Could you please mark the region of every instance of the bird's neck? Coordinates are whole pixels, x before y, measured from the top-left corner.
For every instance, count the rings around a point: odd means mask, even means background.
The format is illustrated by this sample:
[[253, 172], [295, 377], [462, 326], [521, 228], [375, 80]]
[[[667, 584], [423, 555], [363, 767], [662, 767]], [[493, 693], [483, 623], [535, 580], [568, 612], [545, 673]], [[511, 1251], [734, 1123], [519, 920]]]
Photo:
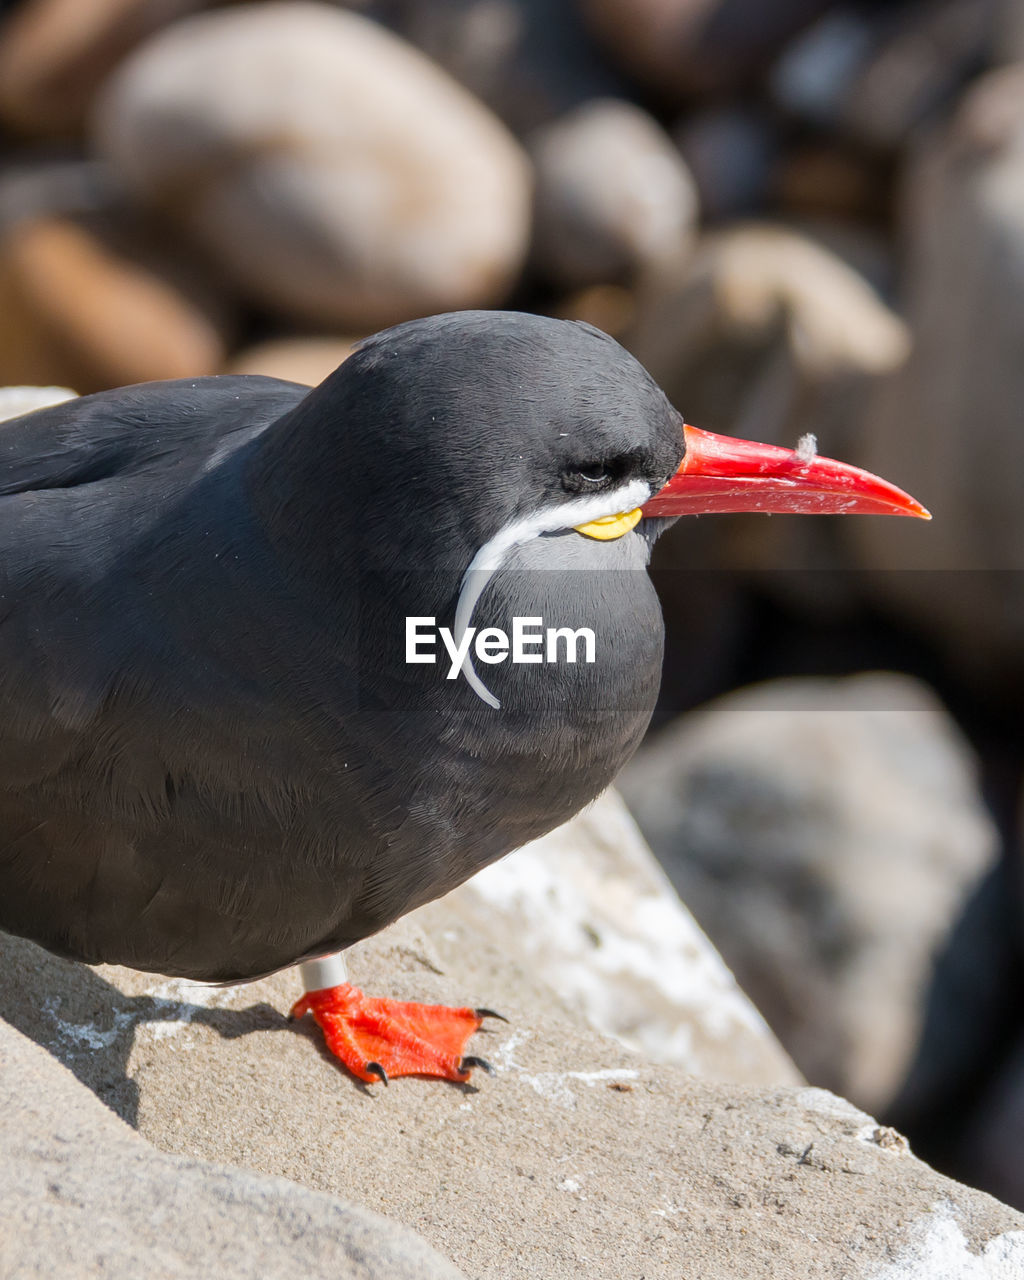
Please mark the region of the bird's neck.
[[407, 484], [423, 470], [424, 441], [401, 437], [375, 420], [358, 383], [345, 381], [345, 365], [254, 441], [243, 464], [252, 503], [269, 536], [296, 573], [315, 580], [325, 603], [338, 598], [347, 609], [354, 581], [367, 590], [380, 591], [390, 578], [393, 591], [410, 596], [410, 605], [441, 607], [447, 602], [453, 576], [462, 574], [479, 542], [465, 513], [441, 491], [428, 502], [410, 499]]

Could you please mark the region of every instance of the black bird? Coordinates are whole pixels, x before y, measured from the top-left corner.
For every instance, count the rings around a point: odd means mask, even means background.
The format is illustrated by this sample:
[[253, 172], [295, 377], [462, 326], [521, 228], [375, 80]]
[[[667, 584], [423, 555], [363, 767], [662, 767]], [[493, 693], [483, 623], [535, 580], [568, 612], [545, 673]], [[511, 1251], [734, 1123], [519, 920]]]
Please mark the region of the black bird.
[[[344, 984], [330, 957], [574, 814], [606, 786], [639, 743], [655, 702], [663, 643], [660, 611], [645, 569], [652, 541], [671, 518], [686, 511], [755, 510], [925, 512], [900, 490], [841, 463], [702, 433], [685, 424], [644, 369], [610, 338], [589, 326], [514, 313], [464, 312], [410, 322], [372, 337], [317, 389], [263, 377], [224, 377], [129, 386], [31, 413], [0, 427], [0, 926], [68, 957], [221, 982], [249, 979], [304, 961], [307, 993], [295, 1012], [313, 1009], [336, 1053], [364, 1080], [415, 1070], [462, 1080], [477, 1061], [460, 1055], [480, 1016], [370, 1000]], [[532, 619], [521, 663], [501, 658], [501, 635], [518, 618]], [[451, 671], [439, 628], [475, 643], [460, 671]]]

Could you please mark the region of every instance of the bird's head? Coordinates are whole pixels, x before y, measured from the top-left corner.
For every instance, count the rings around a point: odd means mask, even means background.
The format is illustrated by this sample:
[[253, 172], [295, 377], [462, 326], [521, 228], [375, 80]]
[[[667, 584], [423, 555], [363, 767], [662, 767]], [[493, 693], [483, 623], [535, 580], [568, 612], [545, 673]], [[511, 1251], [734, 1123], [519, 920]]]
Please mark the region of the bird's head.
[[794, 450], [716, 435], [686, 424], [644, 368], [612, 338], [589, 325], [521, 313], [457, 312], [403, 324], [369, 338], [337, 375], [369, 392], [387, 456], [387, 475], [406, 492], [421, 534], [435, 517], [447, 526], [455, 522], [476, 551], [494, 539], [506, 548], [541, 534], [570, 530], [601, 541], [614, 541], [636, 529], [644, 517], [661, 520], [683, 515], [741, 511], [816, 514], [889, 514], [928, 517], [924, 508], [900, 489], [856, 467], [819, 456], [809, 438]]
[[[870, 513], [928, 517], [923, 507], [896, 487], [858, 468], [818, 456], [809, 438], [796, 451], [712, 434], [687, 425], [643, 367], [613, 339], [588, 325], [519, 312], [455, 312], [402, 324], [369, 338], [303, 406], [324, 420], [339, 414], [347, 426], [340, 446], [351, 527], [358, 525], [361, 562], [384, 572], [419, 570], [460, 575], [454, 633], [462, 635], [485, 588], [517, 547], [552, 535], [586, 538], [595, 546], [586, 567], [624, 568], [639, 538], [647, 544], [677, 515], [723, 512]], [[562, 543], [558, 567], [577, 556]]]

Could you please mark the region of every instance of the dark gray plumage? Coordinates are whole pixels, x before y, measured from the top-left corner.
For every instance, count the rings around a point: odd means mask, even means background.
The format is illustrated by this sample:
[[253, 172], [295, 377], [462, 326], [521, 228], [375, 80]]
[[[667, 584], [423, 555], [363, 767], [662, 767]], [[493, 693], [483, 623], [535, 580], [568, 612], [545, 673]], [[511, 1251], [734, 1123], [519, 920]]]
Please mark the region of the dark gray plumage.
[[596, 542], [571, 532], [543, 535], [515, 551], [476, 607], [475, 623], [504, 626], [516, 614], [597, 630], [598, 663], [488, 667], [486, 677], [503, 708], [489, 708], [463, 680], [445, 680], [446, 666], [408, 666], [404, 659], [404, 618], [424, 614], [450, 627], [462, 576], [477, 550], [508, 522], [600, 487], [639, 477], [656, 493], [684, 452], [681, 420], [640, 366], [610, 339], [587, 327], [511, 313], [462, 313], [409, 323], [374, 337], [316, 390], [255, 376], [151, 384], [95, 395], [0, 424], [0, 926], [68, 956], [212, 980], [248, 978], [352, 943], [570, 816], [606, 786], [639, 742], [657, 694], [662, 638], [660, 612], [645, 571], [652, 520], [617, 541]]

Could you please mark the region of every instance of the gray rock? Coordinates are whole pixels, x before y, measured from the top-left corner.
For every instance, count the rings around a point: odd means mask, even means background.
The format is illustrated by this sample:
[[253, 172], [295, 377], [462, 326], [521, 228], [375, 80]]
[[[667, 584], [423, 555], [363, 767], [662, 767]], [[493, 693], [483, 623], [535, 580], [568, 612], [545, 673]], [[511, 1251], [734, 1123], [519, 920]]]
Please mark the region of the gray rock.
[[751, 214], [764, 205], [775, 162], [778, 143], [773, 125], [766, 112], [731, 106], [710, 108], [684, 116], [672, 133], [696, 184], [700, 209], [705, 218], [715, 220]]
[[575, 819], [481, 872], [445, 899], [444, 908], [500, 944], [502, 951], [543, 976], [560, 997], [597, 1029], [642, 1052], [648, 1061], [673, 1062], [699, 1077], [745, 1084], [773, 1085], [803, 1083], [800, 1075], [677, 896], [617, 793], [609, 791]]
[[[0, 967], [2, 1010], [59, 1055], [162, 1150], [188, 1158], [212, 1158], [347, 1197], [413, 1227], [472, 1276], [496, 1280], [621, 1280], [624, 1274], [667, 1280], [690, 1274], [712, 1280], [772, 1280], [791, 1275], [816, 1280], [930, 1280], [1015, 1280], [1024, 1265], [1024, 1218], [985, 1196], [943, 1178], [912, 1157], [900, 1137], [821, 1089], [749, 1089], [692, 1077], [676, 1066], [656, 1066], [586, 1029], [543, 983], [440, 904], [359, 948], [352, 961], [353, 978], [371, 990], [431, 1000], [486, 1002], [512, 1019], [471, 1043], [495, 1065], [497, 1075], [462, 1088], [409, 1077], [369, 1089], [350, 1079], [325, 1055], [308, 1023], [289, 1028], [282, 1013], [299, 990], [293, 973], [244, 988], [202, 988], [107, 968], [89, 970], [46, 956], [28, 943], [6, 942]], [[314, 1229], [299, 1244], [311, 1250], [320, 1238]], [[90, 1160], [93, 1145], [72, 1149]]]
[[879, 33], [881, 37], [850, 85], [841, 110], [842, 127], [854, 138], [869, 145], [893, 148], [906, 144], [915, 131], [936, 120], [983, 61], [991, 37], [993, 0], [935, 0], [930, 4], [912, 6]]
[[835, 127], [840, 119], [844, 103], [858, 74], [875, 46], [876, 39], [874, 26], [867, 12], [840, 6], [826, 13], [787, 45], [772, 70], [770, 85], [775, 101], [786, 110], [821, 126]]
[[1024, 4], [1019, 0], [997, 0], [995, 25], [993, 33], [992, 52], [998, 62], [1015, 62], [1024, 59]]
[[[742, 376], [728, 380], [729, 399], [716, 401], [701, 391], [700, 364], [722, 363], [724, 348], [733, 348], [736, 375], [743, 373], [741, 358], [763, 363], [782, 339], [793, 376], [811, 384], [852, 375], [874, 376], [892, 371], [906, 359], [910, 342], [904, 325], [855, 271], [810, 238], [779, 227], [752, 223], [705, 237], [694, 259], [649, 281], [638, 303], [638, 317], [627, 337], [631, 349], [678, 403], [707, 400], [720, 430], [754, 415], [753, 401], [769, 389], [765, 386], [744, 387]], [[781, 414], [778, 391], [760, 410], [757, 426], [776, 435], [793, 427]], [[714, 384], [715, 376], [709, 372], [702, 381]]]
[[108, 208], [117, 199], [106, 166], [92, 158], [75, 156], [56, 159], [42, 149], [20, 152], [16, 161], [8, 155], [0, 168], [0, 231], [19, 221], [43, 216], [96, 213]]
[[108, 216], [44, 217], [18, 223], [0, 234], [0, 383], [68, 384], [83, 394], [144, 381], [211, 375], [224, 361], [233, 324], [232, 309], [193, 260], [167, 247], [130, 219]]
[[0, 421], [75, 398], [76, 392], [62, 387], [11, 386], [0, 388]]
[[763, 71], [786, 40], [830, 6], [830, 0], [775, 0], [769, 5], [760, 0], [582, 0], [581, 10], [611, 56], [651, 88], [675, 100], [694, 92], [722, 93]]
[[1024, 1129], [1024, 1037], [1019, 1037], [972, 1115], [955, 1154], [957, 1165], [971, 1178], [974, 1185], [982, 1186], [1012, 1205], [1024, 1206], [1024, 1175], [1020, 1155], [1020, 1137]]
[[262, 341], [235, 353], [226, 364], [222, 372], [238, 374], [256, 374], [288, 380], [312, 386], [317, 385], [345, 361], [354, 349], [355, 340], [337, 336], [283, 336]]
[[79, 132], [96, 90], [124, 54], [153, 31], [204, 4], [206, 0], [92, 0], [85, 6], [77, 0], [26, 0], [6, 19], [0, 32], [0, 121], [18, 131], [36, 135], [72, 135]]
[[904, 145], [915, 131], [936, 118], [983, 60], [992, 38], [994, 0], [927, 0], [923, 3], [875, 8], [874, 12], [838, 7], [791, 42], [773, 71], [772, 84], [777, 101], [816, 123], [839, 130], [863, 145], [890, 149]]
[[97, 107], [95, 145], [137, 199], [172, 220], [207, 252], [245, 297], [297, 319], [362, 332], [416, 315], [495, 303], [503, 298], [520, 272], [529, 237], [531, 202], [529, 167], [524, 155], [496, 118], [423, 56], [376, 24], [356, 14], [308, 1], [233, 7], [181, 22], [144, 45], [116, 72]]
[[[854, 458], [866, 404], [878, 381], [905, 360], [910, 345], [906, 327], [858, 271], [808, 235], [755, 222], [705, 236], [690, 261], [655, 274], [638, 290], [635, 319], [620, 339], [651, 372], [692, 423], [706, 429], [793, 447], [804, 433], [814, 433], [822, 454]], [[698, 565], [750, 569], [773, 569], [782, 564], [821, 571], [841, 567], [840, 542], [812, 518], [759, 520], [719, 517], [712, 521], [683, 522], [658, 545], [661, 566], [686, 568]], [[824, 595], [842, 605], [855, 585], [849, 576], [833, 574], [822, 588], [822, 575], [786, 574], [786, 589], [799, 594], [808, 607], [821, 608]], [[667, 592], [687, 591], [687, 576], [667, 574], [662, 580]]]
[[420, 49], [475, 94], [517, 133], [525, 133], [589, 99], [624, 92], [622, 80], [608, 65], [585, 31], [573, 0], [367, 0], [361, 7]]
[[649, 842], [682, 895], [806, 1076], [877, 1110], [890, 1100], [905, 1074], [920, 1035], [934, 954], [943, 945], [975, 886], [995, 861], [998, 839], [976, 792], [970, 755], [933, 696], [903, 676], [871, 675], [840, 681], [779, 681], [743, 691], [676, 722], [642, 749], [621, 780], [626, 796]]
[[998, 690], [1002, 679], [1022, 680], [1024, 645], [1024, 520], [1019, 479], [1024, 470], [1024, 433], [1020, 428], [1020, 405], [1024, 396], [1024, 363], [1020, 358], [1020, 335], [1024, 326], [1024, 294], [1019, 286], [1024, 259], [1024, 70], [1016, 65], [985, 76], [966, 97], [948, 131], [920, 150], [908, 177], [904, 221], [908, 251], [904, 300], [914, 340], [912, 355], [902, 370], [877, 387], [856, 461], [910, 489], [937, 517], [925, 530], [907, 530], [899, 520], [883, 531], [869, 522], [849, 522], [844, 534], [864, 567], [880, 571], [872, 583], [878, 598], [940, 640], [959, 674], [988, 689]]
[[528, 141], [536, 172], [535, 262], [543, 274], [556, 285], [571, 288], [631, 279], [666, 262], [688, 255], [695, 235], [698, 212], [695, 186], [680, 155], [667, 135], [646, 112], [627, 102], [609, 99], [592, 101], [534, 133]]
[[227, 1280], [306, 1280], [310, 1277], [338, 1280], [458, 1280], [459, 1272], [413, 1234], [376, 1214], [282, 1180], [217, 1166], [193, 1157], [160, 1154], [102, 1105], [51, 1056], [6, 1024], [0, 1021], [0, 1142], [5, 1156], [0, 1167], [0, 1274], [25, 1280], [37, 1277], [102, 1275], [122, 1280], [143, 1275], [182, 1277], [215, 1274]]

